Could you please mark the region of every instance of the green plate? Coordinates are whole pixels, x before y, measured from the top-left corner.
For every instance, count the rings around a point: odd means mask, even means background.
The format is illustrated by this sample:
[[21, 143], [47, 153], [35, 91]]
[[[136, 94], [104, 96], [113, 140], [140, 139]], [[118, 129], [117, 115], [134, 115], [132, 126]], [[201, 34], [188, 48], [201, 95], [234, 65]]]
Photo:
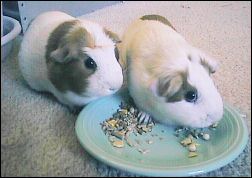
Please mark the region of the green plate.
[[[75, 127], [78, 139], [83, 147], [92, 155], [96, 158], [106, 163], [111, 166], [127, 171], [138, 174], [150, 176], [188, 176], [208, 172], [221, 167], [227, 164], [233, 160], [242, 152], [246, 145], [248, 138], [248, 131], [245, 123], [238, 112], [233, 108], [225, 103], [224, 108], [224, 115], [216, 130], [212, 131], [210, 140], [206, 141], [199, 139], [196, 141], [201, 145], [197, 147], [198, 157], [188, 158], [188, 151], [179, 142], [179, 138], [174, 136], [174, 128], [158, 124], [155, 125], [152, 132], [137, 136], [131, 133], [130, 137], [133, 142], [136, 138], [140, 143], [140, 148], [145, 149], [150, 149], [149, 153], [143, 154], [138, 151], [136, 147], [130, 147], [126, 144], [124, 148], [117, 148], [112, 146], [107, 137], [102, 130], [100, 123], [112, 116], [113, 113], [118, 109], [121, 102], [122, 101], [128, 102], [129, 96], [127, 90], [124, 89], [116, 94], [102, 98], [90, 103], [82, 110], [77, 119]], [[154, 144], [148, 144], [145, 140], [152, 140]]]

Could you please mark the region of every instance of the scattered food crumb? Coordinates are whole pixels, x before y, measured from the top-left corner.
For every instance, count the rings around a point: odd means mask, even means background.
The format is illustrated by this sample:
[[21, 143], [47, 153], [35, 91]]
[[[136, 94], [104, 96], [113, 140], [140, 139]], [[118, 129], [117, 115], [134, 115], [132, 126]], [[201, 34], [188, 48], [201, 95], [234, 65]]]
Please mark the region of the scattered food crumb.
[[112, 142], [112, 145], [115, 147], [121, 148], [124, 147], [124, 142], [120, 140]]
[[[207, 141], [210, 140], [210, 131], [212, 131], [216, 129], [219, 123], [217, 122], [206, 128], [200, 128], [194, 129], [196, 128], [183, 127], [177, 128], [175, 129], [175, 133], [174, 135], [180, 139], [180, 144], [185, 147], [189, 150], [189, 154], [188, 156], [189, 158], [198, 156], [197, 152], [196, 154], [197, 148], [197, 146], [201, 145], [194, 141], [199, 138], [200, 138]], [[182, 141], [181, 139], [182, 138]]]
[[192, 143], [192, 139], [188, 137], [186, 138], [180, 142], [183, 146], [186, 146]]
[[[115, 147], [119, 148], [123, 148], [126, 144], [131, 147], [135, 147], [140, 153], [145, 154], [151, 151], [148, 149], [143, 149], [138, 147], [145, 141], [138, 139], [134, 139], [135, 143], [130, 140], [129, 137], [132, 132], [136, 136], [141, 135], [144, 133], [151, 132], [155, 124], [154, 123], [144, 124], [139, 124], [137, 120], [138, 111], [137, 108], [125, 103], [121, 103], [120, 108], [112, 115], [114, 116], [110, 118], [101, 123], [101, 127], [103, 131], [108, 137], [109, 142]], [[215, 130], [219, 123], [215, 123], [210, 126], [211, 127], [199, 129], [184, 127], [180, 127], [175, 129], [174, 135], [179, 138], [184, 138], [180, 142], [183, 146], [188, 148], [189, 152], [188, 157], [190, 158], [198, 156], [197, 150], [197, 146], [200, 145], [194, 141], [199, 138], [208, 141], [210, 138], [209, 130]], [[163, 140], [164, 138], [155, 133], [150, 135], [152, 137], [158, 137], [159, 140]], [[153, 140], [147, 138], [146, 143], [149, 144], [154, 144]], [[161, 130], [162, 134], [166, 130]], [[246, 117], [246, 115], [242, 115], [242, 117]], [[143, 162], [143, 159], [138, 161]], [[185, 6], [182, 5], [184, 9]]]
[[203, 139], [205, 140], [209, 140], [210, 139], [210, 135], [206, 133], [204, 134], [203, 135]]
[[198, 156], [199, 155], [195, 152], [189, 152], [188, 157], [190, 158]]
[[143, 154], [149, 153], [150, 151], [151, 150], [138, 148], [138, 151]]
[[148, 144], [152, 144], [154, 142], [152, 140], [148, 140], [146, 141]]
[[190, 143], [192, 144], [189, 144], [188, 148], [190, 152], [194, 152], [198, 149], [196, 149], [196, 144], [194, 143]]
[[[137, 136], [138, 134], [142, 135], [144, 133], [151, 132], [155, 124], [151, 122], [144, 124], [146, 123], [139, 124], [137, 120], [138, 111], [137, 108], [136, 108], [129, 104], [125, 103], [122, 102], [119, 107], [120, 107], [113, 115], [113, 116], [101, 123], [101, 127], [103, 131], [108, 137], [108, 139], [114, 147], [116, 147], [120, 148], [124, 147], [124, 142], [126, 142], [130, 147], [134, 147], [134, 146], [133, 142], [129, 139], [130, 134], [133, 133]], [[137, 144], [140, 144], [140, 140], [135, 140]], [[116, 139], [120, 139], [117, 142]]]

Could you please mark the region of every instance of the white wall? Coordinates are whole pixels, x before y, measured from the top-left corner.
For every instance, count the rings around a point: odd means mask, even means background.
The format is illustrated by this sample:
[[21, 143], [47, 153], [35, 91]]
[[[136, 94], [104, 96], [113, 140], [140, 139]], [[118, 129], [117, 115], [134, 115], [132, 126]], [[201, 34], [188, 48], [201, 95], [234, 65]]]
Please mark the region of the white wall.
[[101, 8], [118, 3], [120, 3], [120, 1], [18, 1], [19, 10], [20, 14], [22, 29], [23, 27], [23, 32], [25, 32], [30, 21], [42, 12], [54, 10], [59, 10], [67, 13], [73, 16], [81, 16], [81, 15], [89, 13]]

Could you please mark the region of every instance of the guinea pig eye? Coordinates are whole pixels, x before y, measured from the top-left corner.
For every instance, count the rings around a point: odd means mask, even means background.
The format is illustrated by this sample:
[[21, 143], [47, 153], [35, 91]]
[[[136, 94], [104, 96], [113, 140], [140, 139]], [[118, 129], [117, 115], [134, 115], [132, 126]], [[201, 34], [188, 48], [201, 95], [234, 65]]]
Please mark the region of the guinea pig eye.
[[197, 92], [195, 91], [188, 91], [185, 95], [185, 100], [188, 102], [196, 102], [196, 101], [198, 97]]
[[89, 57], [89, 58], [85, 60], [85, 66], [90, 69], [96, 69], [97, 65], [93, 59]]

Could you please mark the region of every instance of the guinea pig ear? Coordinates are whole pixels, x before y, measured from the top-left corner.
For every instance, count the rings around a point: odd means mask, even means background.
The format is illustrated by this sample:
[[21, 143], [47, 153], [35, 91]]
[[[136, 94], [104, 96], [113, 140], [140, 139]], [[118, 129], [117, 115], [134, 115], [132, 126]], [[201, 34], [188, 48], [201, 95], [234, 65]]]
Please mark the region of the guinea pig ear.
[[50, 55], [51, 59], [52, 59], [57, 62], [62, 63], [66, 63], [70, 61], [73, 58], [74, 54], [73, 56], [74, 52], [69, 50], [72, 50], [67, 47], [65, 45], [64, 47], [60, 47], [53, 51], [52, 51]]
[[208, 74], [215, 73], [218, 68], [218, 64], [216, 60], [208, 55], [209, 54], [204, 53], [200, 51], [199, 58], [200, 56], [200, 64], [210, 73]]
[[50, 57], [54, 60], [61, 63], [66, 63], [70, 61], [71, 59], [78, 58], [79, 54], [79, 53], [82, 49], [84, 47], [94, 48], [94, 40], [91, 35], [85, 28], [81, 27], [79, 28], [77, 28], [64, 36], [61, 41], [58, 48], [55, 50], [51, 52]]
[[167, 102], [171, 102], [180, 101], [183, 97], [182, 88], [184, 80], [184, 75], [181, 73], [173, 73], [175, 74], [168, 75], [164, 77], [159, 77], [158, 80], [154, 81], [151, 85], [150, 88], [151, 90], [156, 96], [165, 97]]
[[218, 68], [218, 64], [217, 61], [211, 58], [207, 57], [200, 57], [200, 61], [201, 65], [203, 65], [209, 73], [209, 74], [214, 73], [215, 73]]
[[121, 43], [121, 41], [118, 35], [115, 33], [106, 29], [105, 27], [104, 29], [103, 29], [105, 34], [111, 39], [113, 39], [111, 40], [115, 43]]

